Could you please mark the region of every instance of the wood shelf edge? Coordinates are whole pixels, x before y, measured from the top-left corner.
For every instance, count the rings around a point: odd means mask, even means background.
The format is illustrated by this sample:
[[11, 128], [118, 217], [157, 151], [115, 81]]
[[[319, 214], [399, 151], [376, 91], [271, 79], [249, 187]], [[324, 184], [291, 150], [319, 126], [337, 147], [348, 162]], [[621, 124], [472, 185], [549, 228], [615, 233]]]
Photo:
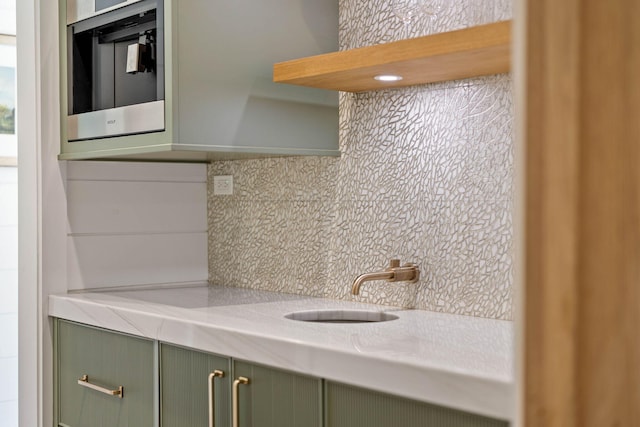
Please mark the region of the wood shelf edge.
[[[274, 65], [274, 82], [284, 83], [335, 90], [354, 92], [392, 88], [508, 72], [510, 68], [511, 34], [511, 21], [501, 21], [495, 23], [454, 31], [343, 51], [335, 52], [278, 63]], [[403, 80], [392, 83], [381, 83], [373, 80], [373, 76], [383, 73], [403, 75]]]

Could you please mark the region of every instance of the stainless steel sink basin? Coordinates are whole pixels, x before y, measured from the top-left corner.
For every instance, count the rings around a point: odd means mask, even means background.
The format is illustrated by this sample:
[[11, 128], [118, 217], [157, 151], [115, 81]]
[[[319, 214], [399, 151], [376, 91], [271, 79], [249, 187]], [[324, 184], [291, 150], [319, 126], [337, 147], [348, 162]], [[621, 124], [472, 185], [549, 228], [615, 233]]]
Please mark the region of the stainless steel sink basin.
[[361, 310], [338, 310], [340, 309], [328, 310], [320, 310], [300, 311], [287, 314], [285, 317], [292, 320], [322, 323], [368, 323], [388, 321], [398, 319], [396, 315], [379, 311]]

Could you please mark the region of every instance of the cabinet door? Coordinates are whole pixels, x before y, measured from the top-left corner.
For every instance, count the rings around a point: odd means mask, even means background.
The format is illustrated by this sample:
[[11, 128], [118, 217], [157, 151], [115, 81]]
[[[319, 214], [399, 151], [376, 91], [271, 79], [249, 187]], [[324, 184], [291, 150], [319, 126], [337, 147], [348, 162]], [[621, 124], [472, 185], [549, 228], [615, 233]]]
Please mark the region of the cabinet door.
[[234, 361], [234, 379], [242, 377], [247, 378], [249, 382], [238, 386], [238, 405], [239, 427], [322, 427], [322, 383], [319, 379], [280, 370], [238, 361]]
[[483, 427], [508, 427], [508, 422], [489, 418], [421, 402], [411, 400], [337, 383], [326, 381], [325, 415], [327, 419], [326, 427]]
[[[204, 427], [209, 426], [209, 418], [210, 404], [213, 404], [214, 427], [230, 427], [230, 363], [229, 359], [222, 357], [165, 344], [161, 344], [160, 356], [161, 408], [161, 427]], [[209, 401], [209, 380], [213, 385], [213, 402]], [[210, 378], [210, 374], [216, 371], [220, 373]]]
[[[59, 425], [73, 427], [154, 427], [154, 345], [152, 341], [72, 323], [66, 321], [58, 320], [56, 337], [57, 341], [57, 393]], [[106, 394], [109, 390], [117, 390], [122, 385], [122, 397]], [[79, 380], [86, 374], [88, 381], [80, 383]], [[91, 388], [91, 384], [100, 388]]]

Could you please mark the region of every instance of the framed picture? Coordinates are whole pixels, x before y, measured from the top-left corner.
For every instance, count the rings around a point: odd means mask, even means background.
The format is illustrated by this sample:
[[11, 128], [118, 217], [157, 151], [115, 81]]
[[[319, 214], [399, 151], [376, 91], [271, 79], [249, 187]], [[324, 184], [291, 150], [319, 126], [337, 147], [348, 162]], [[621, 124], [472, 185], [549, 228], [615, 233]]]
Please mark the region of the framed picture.
[[0, 35], [0, 166], [15, 166], [17, 159], [16, 112], [16, 55], [15, 36]]
[[15, 134], [15, 68], [8, 66], [0, 66], [0, 134]]

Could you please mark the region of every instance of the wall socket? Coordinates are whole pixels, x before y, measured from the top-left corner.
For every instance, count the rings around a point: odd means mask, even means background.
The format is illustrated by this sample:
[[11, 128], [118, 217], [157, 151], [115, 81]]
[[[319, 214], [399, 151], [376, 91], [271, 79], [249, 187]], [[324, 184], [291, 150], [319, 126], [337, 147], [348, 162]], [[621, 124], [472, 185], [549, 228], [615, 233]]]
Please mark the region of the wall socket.
[[223, 176], [213, 176], [213, 195], [233, 195], [233, 176], [229, 175], [225, 175]]

